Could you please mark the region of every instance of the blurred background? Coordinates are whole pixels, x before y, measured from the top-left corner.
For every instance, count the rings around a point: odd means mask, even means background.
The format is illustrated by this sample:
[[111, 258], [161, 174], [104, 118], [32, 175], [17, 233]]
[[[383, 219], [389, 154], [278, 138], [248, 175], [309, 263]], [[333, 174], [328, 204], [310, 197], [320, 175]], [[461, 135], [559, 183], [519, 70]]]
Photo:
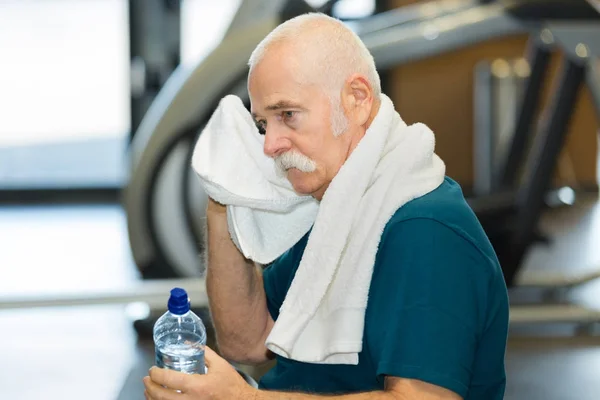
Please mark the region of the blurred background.
[[[372, 51], [382, 77], [383, 88], [407, 123], [424, 122], [436, 132], [438, 154], [446, 161], [448, 175], [459, 182], [497, 250], [511, 294], [511, 326], [507, 357], [507, 399], [597, 399], [600, 391], [600, 283], [600, 226], [598, 141], [600, 132], [600, 1], [596, 0], [219, 0], [0, 0], [0, 355], [0, 399], [144, 399], [141, 379], [153, 363], [154, 351], [150, 333], [156, 317], [164, 312], [170, 288], [181, 285], [189, 291], [193, 306], [209, 326], [209, 344], [213, 339], [203, 286], [202, 241], [203, 209], [207, 199], [188, 165], [194, 143], [219, 99], [232, 92], [248, 103], [245, 85], [247, 59], [254, 46], [281, 21], [314, 9], [340, 18], [356, 31]], [[267, 367], [259, 368], [237, 367], [258, 379]]]

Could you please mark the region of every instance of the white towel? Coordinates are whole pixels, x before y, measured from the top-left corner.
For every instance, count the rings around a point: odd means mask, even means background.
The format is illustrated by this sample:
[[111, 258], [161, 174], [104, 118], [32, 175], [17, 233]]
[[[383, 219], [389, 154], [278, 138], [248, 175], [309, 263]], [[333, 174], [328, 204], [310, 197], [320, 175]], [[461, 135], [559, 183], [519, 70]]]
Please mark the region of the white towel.
[[227, 204], [228, 223], [231, 237], [244, 256], [261, 264], [268, 264], [281, 255], [306, 234], [313, 224], [318, 210], [318, 202], [310, 196], [300, 196], [294, 192], [293, 187], [287, 179], [277, 175], [275, 161], [263, 154], [264, 137], [258, 131], [252, 117], [238, 97], [230, 95], [222, 99], [200, 136], [193, 153], [192, 166], [199, 176], [205, 190], [210, 197], [222, 204]]
[[[435, 141], [433, 132], [423, 124], [406, 125], [395, 110], [390, 98], [382, 94], [381, 105], [377, 115], [363, 138], [330, 184], [320, 204], [294, 193], [291, 185], [276, 175], [274, 162], [262, 153], [263, 140], [256, 130], [251, 117], [240, 101], [232, 96], [225, 97], [199, 139], [192, 163], [209, 195], [227, 205], [231, 236], [245, 255], [277, 256], [282, 249], [290, 247], [312, 227], [305, 251], [286, 297], [281, 307], [279, 316], [266, 342], [268, 348], [281, 356], [303, 362], [330, 364], [357, 364], [362, 347], [364, 320], [375, 257], [384, 227], [393, 214], [404, 204], [437, 188], [444, 181], [445, 165], [434, 152]], [[248, 237], [258, 233], [260, 240]], [[277, 250], [269, 253], [270, 246]]]

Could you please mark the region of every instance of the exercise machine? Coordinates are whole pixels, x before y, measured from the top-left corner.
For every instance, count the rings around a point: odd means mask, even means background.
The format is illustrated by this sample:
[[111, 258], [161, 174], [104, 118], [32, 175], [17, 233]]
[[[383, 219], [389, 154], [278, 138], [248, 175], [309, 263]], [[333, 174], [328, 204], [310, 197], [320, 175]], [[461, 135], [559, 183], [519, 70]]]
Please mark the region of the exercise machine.
[[[198, 256], [202, 251], [203, 214], [206, 198], [189, 164], [194, 144], [200, 131], [221, 98], [228, 93], [236, 94], [248, 103], [246, 89], [247, 61], [251, 52], [259, 41], [286, 17], [305, 12], [305, 8], [297, 8], [295, 13], [290, 11], [289, 4], [299, 5], [298, 1], [269, 2], [269, 6], [260, 6], [259, 2], [242, 2], [238, 13], [243, 23], [236, 27], [237, 15], [222, 42], [208, 57], [195, 66], [178, 68], [164, 85], [139, 126], [131, 144], [132, 172], [124, 197], [131, 247], [135, 260], [145, 278], [167, 278], [177, 276], [202, 276], [203, 267]], [[352, 22], [352, 26], [372, 52], [380, 70], [384, 71], [397, 65], [484, 41], [490, 38], [527, 32], [531, 24], [518, 21], [498, 4], [482, 4], [472, 1], [444, 1], [409, 6]], [[380, 21], [380, 25], [372, 23], [376, 18]]]
[[[246, 16], [241, 28], [235, 28], [236, 17], [222, 44], [205, 60], [190, 71], [176, 71], [164, 87], [136, 133], [132, 147], [133, 174], [125, 197], [133, 254], [144, 276], [150, 278], [178, 276], [202, 276], [202, 267], [198, 255], [202, 250], [202, 215], [205, 199], [189, 165], [193, 145], [202, 126], [221, 97], [228, 93], [235, 93], [247, 102], [246, 83], [246, 61], [255, 44], [278, 23], [286, 18], [307, 11], [307, 7], [297, 7], [298, 2], [280, 2], [272, 14], [263, 14], [263, 18], [250, 24], [252, 9], [266, 11], [255, 3], [253, 9], [242, 3], [240, 14]], [[531, 244], [537, 240], [536, 225], [542, 205], [540, 191], [545, 193], [556, 157], [545, 157], [540, 170], [518, 189], [516, 177], [524, 162], [524, 150], [532, 135], [533, 120], [548, 63], [551, 46], [556, 46], [552, 32], [557, 23], [580, 37], [585, 34], [580, 28], [582, 21], [594, 21], [598, 12], [585, 0], [515, 0], [479, 3], [471, 1], [434, 2], [398, 9], [351, 23], [372, 53], [380, 70], [385, 70], [400, 64], [468, 46], [488, 39], [523, 32], [530, 33], [532, 38], [530, 63], [532, 70], [522, 102], [510, 151], [502, 169], [501, 184], [503, 191], [479, 198], [470, 199], [471, 204], [488, 230], [503, 262], [507, 283], [512, 286], [523, 256]], [[516, 229], [511, 225], [514, 220], [520, 221]], [[294, 11], [288, 7], [292, 3], [297, 5]], [[219, 65], [226, 58], [227, 65]], [[556, 127], [556, 119], [549, 124]], [[332, 1], [325, 5], [330, 9]]]
[[[553, 18], [531, 38], [528, 57], [531, 70], [521, 101], [509, 152], [504, 160], [499, 181], [501, 192], [492, 194], [494, 200], [482, 198], [472, 199], [472, 205], [494, 245], [501, 261], [507, 283], [511, 286], [515, 283], [522, 262], [532, 243], [544, 238], [537, 232], [537, 225], [544, 207], [545, 197], [557, 165], [558, 158], [565, 141], [569, 123], [574, 112], [577, 95], [586, 83], [594, 99], [599, 95], [597, 83], [598, 75], [596, 64], [600, 49], [595, 38], [600, 37], [600, 15], [588, 2], [565, 2], [565, 8], [533, 8], [519, 15], [520, 18]], [[551, 52], [559, 48], [564, 55], [550, 104], [543, 110], [538, 132], [535, 136], [534, 117], [540, 102], [541, 88], [548, 71]], [[523, 286], [570, 286], [600, 277], [600, 270], [596, 273], [574, 276], [525, 275], [519, 283]], [[596, 112], [600, 120], [600, 109], [596, 100]], [[531, 142], [532, 149], [526, 158], [526, 151]], [[518, 184], [518, 176], [523, 173], [522, 183]], [[564, 22], [579, 21], [575, 26]], [[582, 8], [570, 7], [579, 3]], [[498, 218], [499, 213], [503, 214], [503, 218]]]

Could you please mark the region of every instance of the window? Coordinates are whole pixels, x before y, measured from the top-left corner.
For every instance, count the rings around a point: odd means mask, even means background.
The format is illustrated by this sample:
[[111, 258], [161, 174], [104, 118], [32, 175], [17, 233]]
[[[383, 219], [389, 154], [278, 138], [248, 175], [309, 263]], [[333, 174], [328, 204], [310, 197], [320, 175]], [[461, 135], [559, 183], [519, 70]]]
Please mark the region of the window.
[[123, 183], [126, 162], [124, 154], [129, 129], [128, 30], [127, 0], [14, 0], [0, 2], [0, 49], [2, 56], [0, 67], [0, 164], [0, 188], [34, 188], [88, 186], [117, 186]]

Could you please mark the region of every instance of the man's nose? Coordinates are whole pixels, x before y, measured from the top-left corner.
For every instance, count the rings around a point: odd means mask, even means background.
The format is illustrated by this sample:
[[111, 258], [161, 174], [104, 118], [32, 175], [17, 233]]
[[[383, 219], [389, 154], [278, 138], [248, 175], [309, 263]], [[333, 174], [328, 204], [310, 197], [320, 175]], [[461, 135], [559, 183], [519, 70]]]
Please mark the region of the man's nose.
[[289, 148], [289, 140], [283, 135], [274, 128], [267, 127], [265, 135], [264, 148], [264, 154], [272, 158], [274, 158], [286, 152]]

